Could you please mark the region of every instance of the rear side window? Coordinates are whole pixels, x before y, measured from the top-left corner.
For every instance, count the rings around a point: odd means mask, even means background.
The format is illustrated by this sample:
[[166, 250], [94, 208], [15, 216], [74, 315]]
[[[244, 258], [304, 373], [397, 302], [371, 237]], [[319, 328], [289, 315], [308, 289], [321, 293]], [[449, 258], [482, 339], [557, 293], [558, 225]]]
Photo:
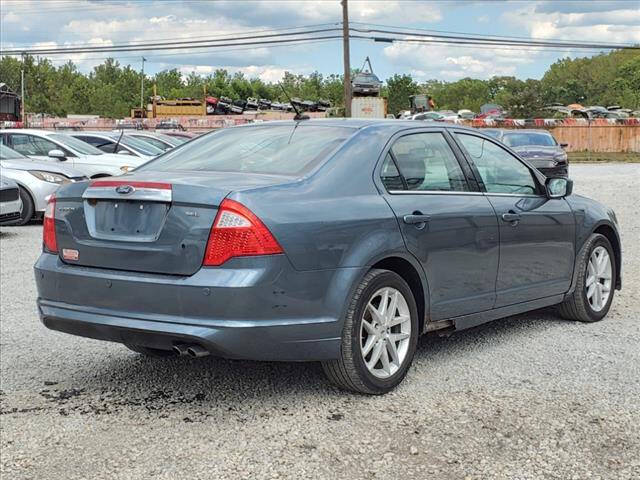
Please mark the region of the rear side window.
[[407, 135], [397, 140], [391, 148], [391, 152], [401, 176], [401, 182], [391, 181], [392, 175], [384, 172], [393, 172], [395, 167], [390, 156], [383, 166], [383, 181], [388, 190], [406, 189], [420, 191], [465, 191], [469, 190], [464, 174], [453, 152], [442, 134], [438, 132], [432, 132]]
[[167, 152], [161, 157], [146, 164], [137, 170], [184, 171], [220, 171], [291, 175], [298, 175], [310, 170], [354, 133], [355, 129], [339, 127], [308, 126], [307, 125], [278, 125], [254, 127], [227, 128], [195, 139], [178, 149]]

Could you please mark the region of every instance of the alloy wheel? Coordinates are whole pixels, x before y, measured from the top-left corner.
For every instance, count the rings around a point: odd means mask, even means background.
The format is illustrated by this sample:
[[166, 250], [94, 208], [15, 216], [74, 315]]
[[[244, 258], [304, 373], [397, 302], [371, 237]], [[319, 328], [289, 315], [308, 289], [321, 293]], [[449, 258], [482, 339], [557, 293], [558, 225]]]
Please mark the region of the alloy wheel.
[[594, 312], [600, 312], [607, 304], [611, 293], [612, 273], [612, 268], [611, 259], [607, 249], [602, 246], [598, 246], [593, 251], [590, 256], [587, 267], [587, 273], [585, 283], [586, 296], [590, 306]]
[[382, 379], [390, 377], [400, 369], [408, 353], [411, 334], [411, 320], [410, 311], [406, 300], [401, 292], [391, 287], [385, 287], [376, 291], [369, 300], [364, 312], [360, 330], [360, 344], [362, 357], [369, 372], [375, 376]]

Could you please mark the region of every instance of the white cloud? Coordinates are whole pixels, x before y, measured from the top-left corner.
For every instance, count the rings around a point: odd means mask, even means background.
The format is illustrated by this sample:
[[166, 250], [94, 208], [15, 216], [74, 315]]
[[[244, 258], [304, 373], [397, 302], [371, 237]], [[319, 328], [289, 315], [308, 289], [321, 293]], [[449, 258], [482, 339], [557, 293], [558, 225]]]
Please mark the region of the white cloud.
[[477, 20], [480, 23], [488, 23], [490, 20], [490, 16], [485, 14], [478, 17]]
[[553, 9], [554, 5], [546, 3], [532, 3], [512, 11], [508, 11], [503, 14], [503, 20], [523, 29], [533, 37], [546, 39], [583, 40], [612, 43], [640, 43], [640, 10], [638, 2], [634, 0], [629, 2], [609, 3], [609, 11], [591, 11], [593, 5], [589, 2], [584, 3], [584, 12], [577, 11], [580, 7], [580, 3], [576, 2], [572, 7], [572, 11], [568, 13], [563, 10], [564, 5], [560, 4], [557, 10]]
[[516, 49], [505, 49], [465, 48], [434, 44], [397, 42], [383, 49], [383, 55], [399, 70], [410, 70], [418, 80], [425, 80], [433, 78], [444, 78], [448, 80], [456, 80], [464, 77], [483, 78], [489, 78], [493, 76], [515, 75], [518, 66], [533, 63], [538, 52], [526, 52]]

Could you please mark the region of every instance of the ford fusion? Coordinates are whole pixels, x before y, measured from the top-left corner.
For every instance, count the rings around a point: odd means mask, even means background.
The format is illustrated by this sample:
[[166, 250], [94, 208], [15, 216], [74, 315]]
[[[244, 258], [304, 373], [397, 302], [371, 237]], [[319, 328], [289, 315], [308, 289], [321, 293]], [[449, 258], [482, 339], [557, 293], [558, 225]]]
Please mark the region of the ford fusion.
[[513, 149], [522, 158], [526, 159], [534, 166], [544, 174], [548, 176], [568, 176], [568, 157], [565, 150], [566, 144], [559, 144], [551, 134], [545, 130], [500, 130], [500, 134], [498, 138], [505, 144]]
[[121, 343], [139, 354], [157, 357], [214, 355], [227, 358], [290, 361], [320, 361], [328, 377], [340, 387], [368, 394], [386, 393], [402, 381], [412, 363], [419, 335], [429, 332], [451, 332], [553, 304], [564, 318], [585, 322], [599, 321], [608, 313], [616, 290], [621, 288], [621, 247], [615, 213], [599, 203], [572, 193], [571, 179], [545, 176], [503, 144], [475, 130], [453, 125], [419, 124], [410, 121], [308, 120], [227, 128], [202, 136], [120, 177], [65, 184], [50, 198], [44, 218], [43, 252], [35, 266], [40, 318], [46, 327], [71, 334]]

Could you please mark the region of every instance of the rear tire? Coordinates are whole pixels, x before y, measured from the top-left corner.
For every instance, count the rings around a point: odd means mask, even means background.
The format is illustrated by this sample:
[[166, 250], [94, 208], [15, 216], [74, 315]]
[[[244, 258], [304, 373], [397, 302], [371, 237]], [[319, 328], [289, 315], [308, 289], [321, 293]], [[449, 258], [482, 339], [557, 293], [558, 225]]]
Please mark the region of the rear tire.
[[19, 194], [22, 201], [23, 206], [20, 219], [13, 223], [13, 225], [22, 226], [28, 223], [32, 219], [34, 211], [34, 203], [30, 195], [23, 187], [19, 187]]
[[[609, 240], [601, 234], [592, 234], [586, 241], [577, 258], [578, 269], [575, 288], [571, 295], [558, 305], [558, 310], [561, 316], [566, 319], [584, 322], [594, 322], [602, 320], [607, 314], [613, 300], [617, 275], [616, 268], [615, 254]], [[603, 259], [603, 265], [607, 260], [609, 267], [604, 266], [599, 273], [596, 264], [599, 259]], [[605, 251], [608, 259], [602, 256]], [[596, 296], [600, 294], [600, 303]], [[594, 291], [593, 289], [599, 289], [600, 293]], [[602, 298], [605, 293], [606, 299]]]
[[417, 306], [410, 288], [404, 280], [394, 272], [376, 269], [367, 273], [355, 291], [348, 308], [343, 328], [340, 359], [322, 362], [323, 370], [330, 380], [338, 387], [360, 393], [376, 395], [387, 393], [396, 387], [404, 378], [413, 360], [419, 335]]
[[169, 350], [164, 350], [141, 346], [140, 345], [124, 344], [126, 348], [134, 352], [138, 353], [147, 357], [158, 358], [164, 358], [177, 356], [176, 352]]

